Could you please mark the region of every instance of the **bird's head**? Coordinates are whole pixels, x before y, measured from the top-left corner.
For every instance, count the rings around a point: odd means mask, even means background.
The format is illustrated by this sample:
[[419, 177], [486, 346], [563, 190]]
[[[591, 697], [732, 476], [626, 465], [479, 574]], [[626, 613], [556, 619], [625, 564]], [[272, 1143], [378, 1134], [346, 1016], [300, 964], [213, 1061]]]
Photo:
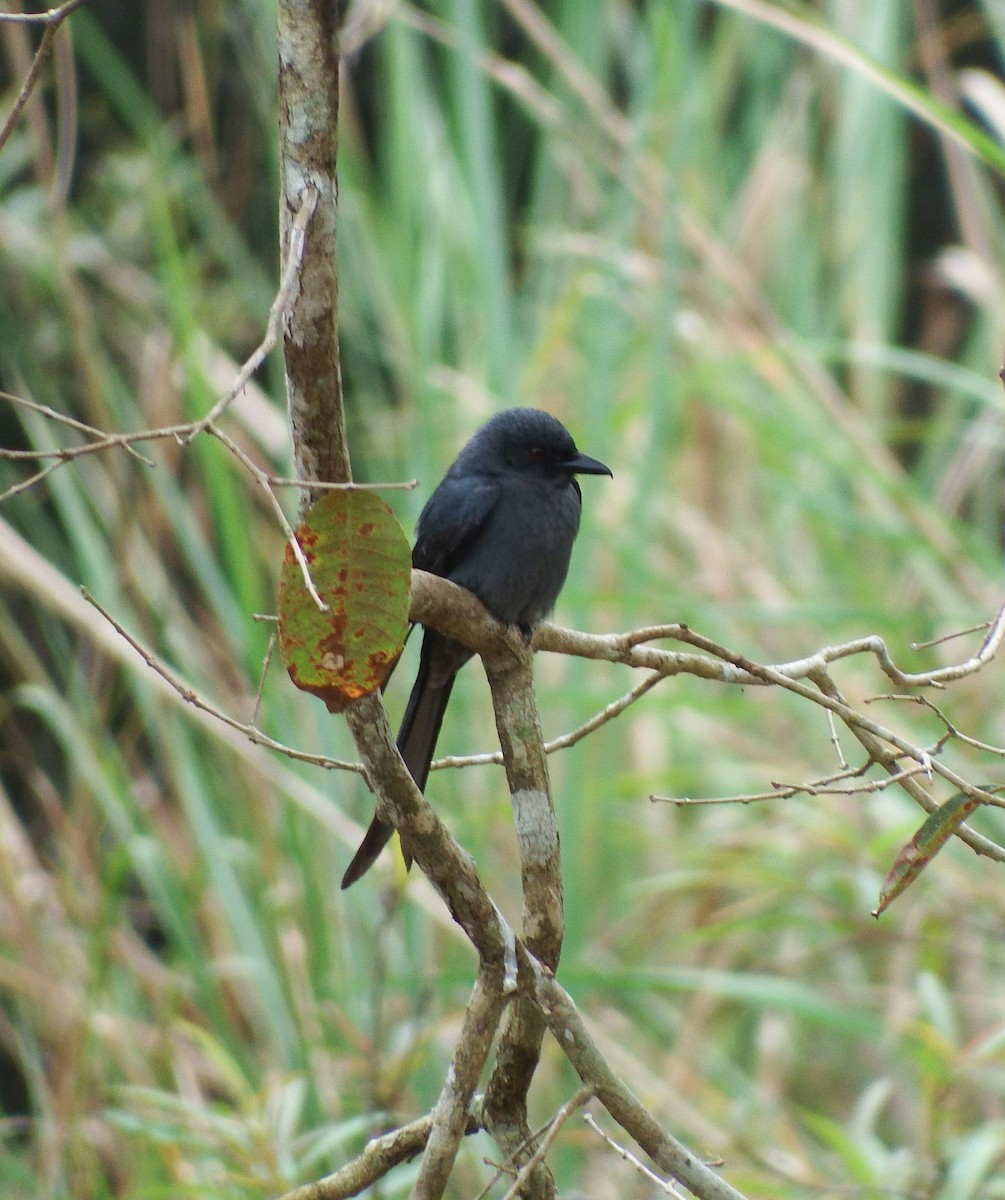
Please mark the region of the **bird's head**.
[[471, 452], [473, 460], [532, 478], [549, 479], [559, 482], [567, 481], [579, 474], [612, 475], [611, 469], [598, 460], [580, 452], [568, 430], [556, 418], [540, 410], [529, 408], [513, 408], [499, 413], [482, 426], [465, 449], [465, 457]]

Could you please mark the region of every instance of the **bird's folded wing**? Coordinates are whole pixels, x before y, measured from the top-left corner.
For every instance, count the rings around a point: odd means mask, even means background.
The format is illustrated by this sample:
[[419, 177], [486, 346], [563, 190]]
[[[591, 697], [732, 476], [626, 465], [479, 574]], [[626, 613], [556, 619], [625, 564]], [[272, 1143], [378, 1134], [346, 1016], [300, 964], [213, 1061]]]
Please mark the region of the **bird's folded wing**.
[[455, 565], [462, 560], [471, 543], [481, 530], [499, 499], [499, 486], [491, 479], [477, 480], [467, 477], [453, 479], [448, 476], [435, 491], [423, 511], [416, 532], [416, 541], [412, 555], [412, 564], [416, 568], [448, 578]]

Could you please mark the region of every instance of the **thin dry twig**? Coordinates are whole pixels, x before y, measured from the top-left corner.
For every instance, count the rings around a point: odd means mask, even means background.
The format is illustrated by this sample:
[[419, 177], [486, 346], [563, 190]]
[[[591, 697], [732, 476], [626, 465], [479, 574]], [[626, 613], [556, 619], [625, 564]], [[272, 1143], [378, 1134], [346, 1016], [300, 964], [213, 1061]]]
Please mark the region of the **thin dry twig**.
[[[594, 1095], [592, 1089], [582, 1088], [550, 1118], [535, 1130], [528, 1139], [526, 1145], [521, 1145], [519, 1149], [521, 1153], [529, 1145], [537, 1142], [543, 1137], [548, 1136], [549, 1146], [554, 1139], [550, 1132], [561, 1115], [563, 1122], [568, 1118], [562, 1115], [567, 1107], [572, 1111], [583, 1103], [587, 1103]], [[485, 1164], [495, 1169], [495, 1174], [487, 1183], [483, 1190], [475, 1196], [472, 1200], [485, 1200], [500, 1179], [505, 1175], [513, 1176], [513, 1171], [508, 1160], [500, 1164], [484, 1159]], [[477, 1101], [474, 1111], [476, 1117], [479, 1113], [479, 1106]], [[577, 1099], [585, 1094], [585, 1098], [576, 1103]]]
[[[204, 416], [195, 421], [155, 430], [147, 430], [132, 434], [104, 434], [92, 427], [57, 413], [46, 406], [6, 394], [8, 399], [60, 422], [94, 439], [82, 446], [51, 451], [0, 451], [0, 455], [13, 459], [53, 457], [53, 461], [29, 478], [9, 488], [0, 497], [1, 502], [40, 482], [60, 466], [82, 455], [121, 445], [132, 453], [132, 442], [173, 436], [181, 445], [187, 445], [202, 432], [216, 437], [252, 476], [268, 497], [270, 505], [298, 565], [308, 592], [320, 611], [327, 612], [329, 607], [317, 591], [304, 553], [273, 489], [278, 484], [313, 488], [313, 484], [298, 480], [279, 480], [261, 468], [229, 437], [220, 430], [216, 423], [277, 343], [280, 324], [289, 309], [302, 265], [306, 233], [318, 202], [317, 188], [309, 185], [303, 189], [298, 208], [292, 219], [286, 260], [279, 288], [270, 309], [265, 333], [259, 345], [245, 361], [231, 385]], [[57, 26], [48, 25], [46, 34]]]
[[514, 1200], [520, 1193], [535, 1167], [543, 1161], [562, 1128], [574, 1112], [592, 1099], [594, 1095], [593, 1087], [582, 1087], [559, 1108], [552, 1119], [548, 1122], [547, 1131], [531, 1158], [525, 1163], [515, 1177], [511, 1186], [501, 1200]]
[[412, 1193], [414, 1200], [434, 1200], [444, 1192], [469, 1121], [474, 1093], [491, 1049], [503, 1010], [512, 997], [500, 988], [492, 973], [483, 968], [478, 974], [440, 1095], [432, 1112], [432, 1121], [419, 1172]]
[[625, 1161], [632, 1165], [635, 1169], [667, 1195], [672, 1197], [676, 1200], [685, 1200], [684, 1196], [672, 1183], [661, 1178], [644, 1165], [638, 1158], [603, 1131], [590, 1113], [585, 1113], [584, 1118], [585, 1123], [612, 1149]]
[[595, 1089], [596, 1097], [612, 1117], [638, 1144], [660, 1169], [687, 1186], [695, 1195], [707, 1200], [744, 1200], [742, 1194], [714, 1172], [700, 1157], [664, 1130], [623, 1079], [615, 1072], [594, 1041], [571, 997], [552, 975], [532, 959], [527, 964], [534, 975], [535, 993], [552, 1035], [581, 1079]]
[[587, 657], [626, 662], [634, 666], [648, 666], [674, 673], [674, 654], [647, 646], [649, 642], [660, 640], [678, 640], [733, 665], [741, 674], [733, 681], [748, 684], [778, 683], [787, 686], [779, 677], [784, 676], [790, 681], [808, 677], [842, 659], [864, 653], [874, 654], [883, 673], [898, 687], [941, 686], [976, 672], [995, 657], [1005, 637], [1005, 607], [1002, 603], [978, 651], [963, 662], [925, 672], [905, 672], [893, 660], [883, 638], [877, 635], [870, 635], [833, 646], [823, 647], [808, 657], [772, 666], [761, 666], [735, 653], [723, 655], [718, 644], [680, 623], [644, 627], [624, 634], [596, 635], [574, 633], [549, 624], [540, 625], [533, 643], [540, 649], [560, 648], [569, 636], [575, 638], [579, 655]]
[[272, 510], [284, 533], [286, 541], [292, 552], [299, 568], [309, 595], [321, 612], [328, 612], [330, 607], [320, 596], [312, 579], [308, 562], [301, 546], [270, 483], [268, 473], [264, 471], [239, 447], [235, 441], [225, 434], [211, 421], [203, 426], [204, 430], [219, 440], [253, 477], [268, 497]]
[[930, 649], [956, 639], [973, 633], [986, 631], [991, 628], [991, 622], [983, 622], [976, 625], [960, 630], [941, 635], [930, 640], [910, 643], [911, 650], [919, 651]]
[[119, 446], [150, 467], [155, 463], [133, 449], [135, 443], [171, 438], [186, 446], [200, 434], [208, 432], [219, 440], [268, 494], [271, 505], [298, 562], [308, 591], [321, 611], [328, 611], [312, 583], [305, 558], [273, 490], [276, 486], [290, 486], [305, 489], [397, 488], [408, 489], [417, 485], [415, 480], [387, 484], [321, 483], [277, 476], [258, 467], [216, 424], [277, 344], [280, 326], [291, 304], [302, 265], [307, 230], [318, 203], [318, 190], [309, 184], [302, 192], [299, 206], [292, 220], [287, 255], [279, 287], [270, 309], [263, 339], [241, 366], [230, 386], [205, 415], [195, 421], [129, 433], [105, 433], [46, 406], [8, 393], [0, 393], [0, 397], [64, 425], [92, 439], [82, 445], [51, 450], [0, 450], [0, 457], [12, 460], [29, 459], [35, 461], [53, 460], [29, 478], [13, 485], [0, 495], [0, 502], [35, 486], [59, 467], [79, 457]]
[[791, 798], [798, 795], [815, 796], [841, 795], [850, 796], [878, 793], [917, 775], [930, 776], [930, 771], [927, 766], [916, 762], [910, 767], [877, 780], [871, 780], [839, 787], [842, 781], [858, 777], [872, 765], [871, 761], [860, 768], [841, 772], [818, 780], [794, 784], [773, 783], [771, 790], [757, 793], [739, 794], [726, 797], [674, 797], [651, 793], [649, 800], [655, 803], [669, 803], [679, 807], [699, 807], [732, 804], [746, 804]]
[[251, 723], [256, 727], [264, 694], [265, 685], [269, 667], [278, 641], [278, 630], [274, 627], [270, 633], [269, 640], [264, 654], [257, 687], [253, 705]]
[[[932, 759], [931, 753], [863, 715], [845, 701], [831, 679], [827, 666], [855, 654], [871, 653], [884, 673], [900, 687], [940, 686], [978, 671], [995, 657], [1005, 636], [1005, 605], [1001, 605], [978, 651], [964, 662], [922, 673], [905, 673], [896, 666], [882, 638], [874, 634], [835, 646], [825, 647], [807, 658], [774, 666], [763, 665], [727, 649], [682, 624], [654, 626], [616, 635], [590, 635], [549, 625], [539, 626], [534, 639], [535, 647], [609, 661], [617, 661], [670, 674], [687, 673], [729, 684], [777, 685], [832, 712], [841, 719], [874, 757], [886, 767], [892, 754], [913, 758], [926, 770], [939, 775], [956, 790], [983, 803], [998, 803], [992, 795], [962, 778], [944, 763]], [[962, 824], [956, 834], [977, 852], [999, 861], [1005, 861], [1005, 849]], [[671, 638], [692, 646], [703, 653], [689, 654], [655, 648], [645, 643]], [[904, 779], [909, 794], [928, 812], [939, 803], [914, 786], [916, 781]]]
[[[103, 442], [109, 437], [100, 429], [80, 421], [49, 406], [5, 391], [0, 391], [0, 399], [34, 412], [50, 420]], [[0, 449], [0, 457], [10, 460], [40, 460], [73, 456], [92, 450], [92, 446], [88, 445], [65, 450], [61, 449], [52, 451]], [[151, 467], [155, 465], [153, 460], [141, 454], [129, 442], [124, 445], [128, 453], [145, 465]]]
[[999, 757], [1005, 757], [1005, 748], [983, 742], [964, 733], [943, 713], [941, 709], [926, 697], [893, 693], [869, 697], [864, 703], [871, 703], [884, 700], [905, 703], [912, 703], [926, 708], [933, 713], [946, 729], [946, 733], [940, 741], [952, 739], [960, 741], [969, 747]]
[[[871, 757], [885, 769], [892, 772], [900, 769], [897, 764], [900, 756], [867, 728], [865, 723], [849, 723], [849, 730]], [[964, 823], [954, 830], [954, 835], [979, 854], [998, 862], [1005, 862], [1005, 848], [980, 834]], [[911, 778], [902, 780], [903, 789], [926, 812], [931, 814], [940, 808], [940, 803], [919, 780]], [[970, 798], [983, 802], [993, 798], [990, 794], [962, 780], [955, 773], [940, 765], [935, 769], [958, 790]], [[844, 697], [826, 672], [818, 672], [813, 680], [828, 698], [844, 704]], [[925, 752], [919, 749], [915, 756], [922, 765], [932, 765]]]
[[54, 462], [49, 464], [28, 479], [13, 485], [0, 494], [0, 503], [10, 499], [28, 490], [42, 482], [50, 475], [54, 473], [64, 463], [60, 462]]
[[42, 36], [31, 65], [8, 116], [0, 132], [0, 152], [9, 140], [36, 87], [42, 69], [51, 52], [56, 37], [62, 24], [76, 8], [81, 7], [87, 0], [67, 0], [64, 4], [40, 14], [0, 13], [0, 21], [12, 24], [40, 24], [44, 26]]
[[829, 730], [831, 743], [835, 751], [835, 755], [841, 769], [844, 770], [849, 770], [849, 765], [845, 757], [843, 749], [841, 745], [834, 714], [829, 711], [826, 714]]
[[[35, 401], [0, 390], [0, 399], [32, 411], [95, 439], [76, 446], [25, 450], [0, 448], [0, 459], [12, 461], [25, 460], [42, 461], [53, 460], [38, 473], [14, 485], [0, 495], [1, 502], [36, 485], [55, 469], [78, 458], [115, 449], [122, 449], [148, 467], [156, 466], [155, 461], [135, 449], [137, 444], [171, 439], [183, 443], [196, 422], [188, 422], [160, 427], [149, 427], [138, 431], [109, 433], [88, 425]], [[265, 476], [272, 487], [290, 487], [305, 490], [413, 490], [417, 485], [417, 480], [368, 482], [311, 482], [269, 473]]]
[[260, 343], [246, 360], [229, 388], [204, 417], [194, 422], [187, 433], [178, 440], [183, 444], [188, 444], [201, 432], [215, 423], [222, 415], [276, 346], [281, 322], [289, 308], [295, 290], [298, 285], [298, 275], [302, 265], [307, 228], [318, 204], [318, 189], [309, 183], [303, 190], [298, 208], [292, 219], [285, 263], [278, 290], [269, 311], [265, 333]]
[[149, 667], [166, 682], [188, 703], [232, 729], [245, 735], [252, 743], [278, 752], [292, 759], [328, 769], [342, 770], [365, 775], [362, 764], [340, 760], [297, 750], [271, 738], [255, 725], [236, 719], [205, 699], [135, 638], [99, 603], [86, 587], [81, 587], [80, 592], [84, 599], [94, 607], [124, 641], [131, 646]]
[[55, 25], [59, 24], [78, 8], [83, 6], [89, 0], [65, 0], [62, 4], [42, 12], [29, 14], [0, 12], [0, 23], [24, 24]]
[[[268, 496], [270, 505], [298, 565], [308, 593], [320, 611], [327, 612], [329, 607], [317, 591], [304, 553], [274, 491], [276, 485], [314, 488], [314, 484], [299, 480], [280, 479], [259, 467], [216, 423], [277, 343], [280, 324], [289, 308], [302, 264], [306, 233], [318, 201], [317, 188], [309, 186], [303, 190], [299, 206], [292, 220], [287, 257], [280, 285], [271, 307], [263, 339], [241, 367], [231, 385], [204, 416], [195, 421], [131, 434], [107, 434], [43, 405], [3, 392], [5, 398], [95, 439], [81, 446], [45, 451], [1, 450], [0, 456], [14, 460], [30, 458], [36, 461], [50, 457], [54, 460], [27, 479], [13, 485], [0, 495], [0, 503], [39, 483], [64, 464], [80, 456], [120, 445], [152, 467], [152, 462], [132, 449], [132, 442], [172, 437], [180, 444], [187, 445], [202, 432], [216, 437], [251, 475]], [[325, 486], [343, 488], [356, 485], [340, 483]], [[395, 486], [414, 486], [407, 483]]]
[[[654, 672], [616, 700], [609, 704], [577, 728], [546, 742], [543, 747], [547, 755], [571, 747], [604, 724], [618, 716], [665, 678], [660, 672]], [[431, 765], [431, 770], [454, 769], [488, 765], [500, 765], [503, 760], [501, 751], [464, 756], [446, 756], [436, 760]]]

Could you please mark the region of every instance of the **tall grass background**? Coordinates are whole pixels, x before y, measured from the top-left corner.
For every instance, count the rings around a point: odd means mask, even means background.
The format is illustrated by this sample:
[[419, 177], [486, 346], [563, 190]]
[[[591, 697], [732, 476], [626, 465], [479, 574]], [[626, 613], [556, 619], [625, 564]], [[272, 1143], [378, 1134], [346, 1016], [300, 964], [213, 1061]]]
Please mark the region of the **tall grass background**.
[[[838, 0], [815, 4], [434, 0], [425, 5], [350, 5], [340, 131], [340, 321], [354, 465], [360, 479], [419, 479], [415, 492], [387, 494], [407, 528], [463, 440], [498, 407], [524, 402], [554, 411], [615, 478], [585, 481], [583, 528], [556, 619], [598, 633], [678, 619], [762, 662], [795, 658], [850, 637], [877, 632], [909, 670], [965, 657], [980, 636], [917, 653], [911, 643], [988, 619], [1001, 597], [1003, 265], [1001, 185], [1005, 27], [997, 4]], [[377, 1129], [428, 1110], [437, 1093], [472, 977], [473, 958], [431, 892], [396, 863], [343, 895], [336, 884], [372, 802], [357, 776], [323, 772], [256, 749], [172, 694], [77, 594], [80, 583], [191, 685], [242, 720], [254, 713], [283, 535], [252, 482], [216, 442], [148, 445], [152, 468], [116, 450], [68, 464], [0, 508], [0, 1193], [15, 1198], [270, 1197], [341, 1164]], [[822, 711], [784, 695], [676, 678], [551, 763], [562, 838], [569, 929], [560, 972], [614, 1063], [671, 1129], [755, 1197], [1005, 1195], [1005, 875], [955, 844], [878, 923], [869, 914], [892, 858], [921, 818], [897, 792], [681, 809], [648, 796], [727, 797], [827, 774], [838, 762]], [[0, 157], [0, 385], [105, 430], [137, 430], [202, 415], [259, 339], [277, 280], [274, 8], [263, 0], [119, 6], [94, 0], [71, 19], [79, 96], [77, 164], [67, 199], [52, 196], [60, 102], [53, 75]], [[433, 774], [429, 792], [513, 920], [519, 914], [518, 871], [502, 772], [484, 768]], [[570, 730], [633, 683], [627, 668], [540, 658], [536, 667], [547, 734]], [[270, 735], [301, 749], [352, 756], [343, 726], [271, 664], [257, 718]], [[551, 1157], [562, 1195], [649, 1196], [651, 1187], [574, 1121]], [[290, 473], [279, 361], [272, 361], [226, 417], [226, 430], [264, 465]], [[995, 664], [936, 698], [957, 727], [990, 745], [1005, 743], [1005, 681]], [[493, 747], [486, 686], [473, 666], [459, 684], [440, 744], [450, 754]], [[0, 403], [3, 446], [46, 450], [79, 438], [42, 414]], [[549, 1044], [533, 1095], [533, 1120], [543, 1121], [576, 1087], [561, 1054]], [[875, 714], [923, 745], [943, 728], [929, 711], [882, 701]], [[836, 675], [853, 702], [889, 690], [869, 661], [849, 660]], [[473, 1138], [451, 1194], [477, 1195], [493, 1148]], [[976, 783], [1002, 775], [995, 757], [952, 743], [945, 756]], [[25, 56], [24, 31], [2, 25], [9, 107]], [[395, 716], [407, 691], [407, 663], [387, 696]], [[10, 488], [32, 468], [7, 460], [0, 481]], [[991, 837], [1005, 833], [996, 811], [976, 822]], [[381, 1192], [407, 1192], [407, 1166]]]

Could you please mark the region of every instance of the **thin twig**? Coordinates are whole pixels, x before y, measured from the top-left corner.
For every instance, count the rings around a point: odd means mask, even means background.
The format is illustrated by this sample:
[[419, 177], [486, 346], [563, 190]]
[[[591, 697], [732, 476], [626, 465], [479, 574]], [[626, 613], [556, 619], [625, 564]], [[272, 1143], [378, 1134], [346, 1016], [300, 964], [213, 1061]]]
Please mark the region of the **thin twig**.
[[187, 445], [200, 433], [214, 424], [230, 405], [277, 344], [280, 322], [287, 312], [294, 290], [298, 286], [307, 229], [318, 203], [318, 189], [309, 183], [302, 192], [300, 203], [291, 223], [288, 252], [277, 293], [270, 308], [264, 336], [258, 346], [246, 360], [231, 385], [204, 417], [194, 422], [187, 433], [178, 441]]
[[527, 964], [533, 973], [536, 996], [555, 1041], [583, 1081], [594, 1088], [597, 1098], [616, 1122], [631, 1136], [662, 1171], [683, 1183], [696, 1195], [706, 1200], [744, 1200], [742, 1194], [714, 1172], [700, 1157], [664, 1130], [623, 1079], [616, 1073], [591, 1036], [573, 1000], [557, 980], [531, 958]]
[[939, 707], [923, 696], [905, 695], [893, 693], [869, 697], [864, 703], [871, 703], [883, 700], [905, 703], [913, 703], [929, 709], [945, 727], [947, 738], [955, 739], [972, 748], [999, 757], [1005, 757], [1005, 748], [983, 742], [964, 733], [943, 713]]
[[[738, 683], [750, 679], [760, 683], [777, 683], [839, 716], [866, 748], [872, 760], [890, 772], [892, 782], [901, 784], [928, 813], [938, 807], [939, 801], [918, 784], [917, 775], [936, 773], [956, 790], [992, 806], [1003, 806], [1003, 800], [990, 790], [977, 787], [935, 758], [951, 735], [976, 748], [1005, 756], [1005, 752], [963, 735], [929, 702], [946, 727], [947, 734], [930, 750], [911, 743], [853, 709], [841, 697], [827, 673], [818, 667], [810, 677], [818, 691], [782, 674], [786, 666], [775, 668], [758, 665], [680, 626], [653, 627], [627, 634], [598, 637], [545, 625], [535, 638], [540, 648], [610, 660], [626, 661], [631, 665], [649, 668], [655, 672], [586, 724], [597, 725], [655, 684], [657, 678], [684, 670], [725, 683]], [[437, 609], [430, 606], [431, 598], [446, 610], [453, 608], [453, 621], [470, 606], [485, 615], [475, 598], [441, 579], [413, 573], [413, 617], [437, 626]], [[201, 699], [197, 705], [256, 742], [296, 758], [331, 768], [363, 772], [363, 767], [296, 751], [271, 740], [253, 725], [235, 720]], [[676, 637], [683, 628], [691, 639], [722, 660], [659, 650], [639, 644], [626, 653], [625, 646], [654, 636], [654, 629], [671, 630]], [[786, 785], [771, 792], [720, 800], [682, 801], [686, 803], [753, 802], [798, 794], [823, 794], [827, 780], [808, 785]], [[1005, 849], [964, 825], [956, 833], [974, 850], [997, 861], [1005, 861]], [[193, 692], [123, 631], [131, 645], [185, 697], [196, 703]], [[865, 638], [826, 651], [841, 659], [849, 645], [861, 652], [873, 650], [877, 639]], [[972, 663], [994, 650], [994, 636], [1001, 623], [1000, 613], [979, 655], [968, 661]], [[889, 781], [848, 789], [829, 789], [854, 794], [881, 790]], [[439, 766], [495, 760], [495, 755], [465, 760], [441, 760]], [[576, 739], [581, 733], [577, 731], [549, 745], [554, 747]], [[895, 765], [898, 758], [908, 758], [916, 765], [910, 768]], [[487, 624], [497, 638], [502, 628], [489, 620]], [[414, 607], [417, 594], [422, 593], [420, 618]], [[814, 656], [800, 661], [802, 665], [818, 662]], [[109, 615], [99, 608], [115, 628], [120, 628]]]
[[[33, 93], [43, 66], [49, 56], [59, 25], [54, 23], [46, 24], [31, 65], [8, 116], [0, 132], [0, 151], [6, 145]], [[10, 16], [16, 14], [4, 14]]]
[[878, 780], [870, 780], [847, 786], [837, 786], [841, 780], [855, 777], [860, 771], [841, 773], [823, 780], [796, 784], [773, 784], [772, 790], [758, 793], [742, 794], [726, 797], [703, 797], [697, 798], [675, 797], [653, 794], [648, 798], [653, 802], [670, 803], [678, 807], [698, 807], [731, 804], [745, 804], [789, 798], [799, 795], [814, 796], [826, 796], [833, 795], [852, 796], [878, 793], [917, 775], [930, 776], [930, 768], [915, 761], [912, 766]]
[[982, 632], [991, 628], [991, 622], [984, 622], [967, 628], [939, 636], [930, 640], [910, 643], [911, 650], [918, 651], [929, 649], [967, 635], [977, 632]]
[[648, 1168], [634, 1155], [603, 1131], [590, 1113], [585, 1113], [584, 1120], [599, 1137], [625, 1161], [630, 1164], [648, 1180], [657, 1186], [661, 1191], [677, 1200], [685, 1200], [683, 1194], [670, 1182], [663, 1179]]
[[593, 1087], [582, 1087], [559, 1108], [552, 1119], [548, 1122], [547, 1131], [533, 1155], [520, 1169], [502, 1200], [514, 1200], [520, 1193], [534, 1168], [543, 1161], [562, 1128], [574, 1112], [592, 1099], [594, 1095]]
[[[900, 769], [896, 764], [899, 758], [881, 737], [876, 736], [862, 723], [848, 723], [850, 731], [875, 761], [892, 773]], [[1005, 848], [963, 823], [955, 829], [954, 835], [977, 853], [1005, 864]], [[902, 785], [907, 792], [925, 812], [931, 814], [940, 807], [940, 803], [920, 781], [912, 778], [903, 780]], [[995, 797], [963, 780], [953, 772], [940, 765], [936, 769], [956, 790], [982, 802], [995, 801]], [[844, 703], [843, 695], [825, 671], [814, 674], [814, 681], [828, 699]], [[916, 748], [913, 756], [923, 765], [932, 765], [927, 753]]]
[[268, 671], [278, 640], [277, 630], [274, 626], [271, 631], [266, 650], [264, 654], [253, 706], [251, 724], [256, 725], [258, 720]]
[[309, 565], [299, 542], [271, 486], [268, 473], [261, 469], [243, 450], [235, 441], [225, 434], [214, 423], [206, 423], [203, 428], [222, 443], [253, 477], [266, 494], [273, 512], [282, 528], [288, 544], [298, 565], [307, 590], [320, 612], [330, 612], [330, 607], [319, 594], [311, 576]]
[[[171, 439], [184, 443], [197, 422], [187, 422], [161, 427], [151, 427], [136, 431], [109, 433], [77, 420], [46, 405], [5, 391], [0, 391], [0, 399], [27, 409], [94, 439], [84, 444], [70, 447], [58, 447], [52, 450], [0, 448], [0, 459], [11, 461], [29, 460], [34, 461], [56, 460], [54, 465], [59, 466], [76, 458], [111, 449], [122, 449], [146, 466], [155, 468], [156, 462], [136, 449], [136, 444]], [[312, 482], [270, 473], [266, 476], [271, 486], [326, 490], [414, 490], [418, 485], [418, 480], [359, 482]], [[17, 486], [22, 489], [31, 480]]]
[[57, 470], [63, 464], [55, 461], [36, 473], [28, 479], [13, 485], [0, 494], [0, 503], [16, 496], [35, 486]]
[[[53, 461], [30, 477], [19, 482], [0, 494], [0, 502], [36, 486], [56, 469], [76, 459], [113, 449], [122, 449], [147, 467], [156, 467], [155, 461], [135, 449], [136, 444], [170, 439], [184, 444], [197, 422], [188, 422], [130, 432], [107, 433], [27, 398], [0, 391], [0, 399], [34, 412], [94, 439], [81, 445], [51, 449], [23, 449], [0, 448], [0, 459], [11, 461]], [[306, 490], [412, 490], [417, 486], [418, 480], [367, 482], [313, 482], [267, 473], [265, 477], [271, 487], [291, 487]]]
[[[598, 728], [618, 716], [665, 678], [659, 671], [648, 676], [619, 698], [608, 705], [580, 726], [545, 743], [545, 753], [550, 754], [571, 747]], [[455, 769], [487, 765], [500, 765], [503, 761], [501, 751], [474, 755], [446, 757], [438, 759], [431, 764], [430, 770]]]
[[44, 26], [42, 36], [31, 65], [12, 108], [0, 132], [0, 151], [6, 145], [37, 84], [43, 66], [51, 51], [56, 36], [62, 24], [76, 8], [81, 7], [87, 0], [67, 0], [62, 5], [39, 14], [0, 13], [0, 23], [19, 24], [39, 24]]
[[977, 653], [960, 663], [919, 673], [905, 672], [896, 666], [883, 639], [877, 635], [870, 635], [833, 646], [823, 647], [808, 657], [772, 666], [759, 666], [732, 651], [724, 655], [720, 646], [681, 623], [648, 626], [624, 634], [592, 635], [569, 631], [547, 623], [539, 626], [535, 633], [534, 645], [541, 649], [564, 649], [570, 638], [575, 640], [577, 654], [587, 657], [626, 662], [634, 666], [671, 666], [674, 662], [673, 653], [650, 647], [646, 643], [659, 640], [678, 640], [731, 664], [741, 672], [734, 681], [749, 684], [779, 682], [778, 677], [785, 676], [791, 680], [805, 678], [839, 660], [862, 653], [870, 653], [876, 657], [881, 669], [896, 685], [906, 687], [939, 686], [976, 672], [995, 657], [1005, 637], [1005, 607], [1003, 603], [988, 627], [988, 632]]
[[[482, 1160], [487, 1165], [495, 1169], [495, 1174], [487, 1183], [483, 1190], [475, 1196], [472, 1200], [486, 1200], [498, 1181], [505, 1175], [512, 1177], [514, 1172], [508, 1159], [500, 1164], [487, 1159]], [[525, 1142], [518, 1147], [517, 1153], [521, 1154], [529, 1146], [536, 1143], [549, 1132], [558, 1114], [541, 1123], [537, 1129], [533, 1130]], [[477, 1098], [473, 1107], [473, 1115], [480, 1118], [482, 1098]], [[587, 1100], [594, 1095], [591, 1088]]]
[[840, 741], [833, 712], [827, 711], [826, 716], [830, 733], [830, 740], [835, 750], [835, 755], [842, 770], [848, 770], [848, 765]]
[[254, 725], [237, 720], [202, 697], [128, 632], [96, 599], [83, 585], [80, 590], [84, 599], [98, 611], [115, 631], [129, 644], [150, 668], [164, 680], [187, 702], [197, 709], [213, 717], [229, 727], [245, 735], [252, 743], [279, 752], [292, 759], [328, 769], [341, 770], [365, 775], [363, 764], [334, 759], [327, 756], [302, 752], [281, 743], [270, 737]]
[[[690, 673], [725, 683], [777, 685], [833, 712], [858, 736], [864, 735], [915, 759], [927, 770], [933, 770], [959, 791], [987, 803], [993, 799], [942, 763], [932, 760], [929, 753], [857, 711], [840, 697], [826, 669], [829, 664], [854, 654], [873, 653], [884, 673], [900, 686], [937, 686], [976, 672], [993, 659], [1005, 637], [1005, 605], [1001, 606], [978, 652], [963, 663], [921, 674], [902, 673], [893, 662], [882, 638], [872, 635], [824, 649], [807, 658], [775, 666], [762, 665], [721, 645], [681, 624], [648, 627], [625, 634], [596, 636], [542, 624], [535, 633], [534, 645], [541, 649], [548, 649], [663, 671], [667, 674]], [[643, 643], [658, 639], [674, 638], [703, 651], [699, 656], [655, 649]], [[968, 844], [997, 859], [1005, 859], [1005, 850], [967, 830], [974, 837]]]
[[418, 1176], [412, 1191], [413, 1200], [438, 1200], [443, 1195], [468, 1124], [473, 1096], [489, 1055], [503, 1012], [512, 997], [504, 991], [494, 973], [483, 968], [478, 974], [440, 1095], [431, 1114], [432, 1121]]
[[67, 18], [76, 9], [83, 6], [89, 0], [64, 0], [64, 3], [40, 13], [25, 14], [17, 13], [0, 13], [0, 23], [24, 24], [57, 25]]
[[[5, 391], [0, 391], [0, 399], [25, 408], [57, 423], [96, 439], [105, 440], [109, 436], [99, 429], [80, 421], [49, 406]], [[88, 448], [87, 447], [64, 450], [49, 451], [0, 449], [0, 457], [13, 460], [22, 459], [32, 459], [39, 460], [48, 457], [58, 457]], [[132, 455], [146, 465], [153, 467], [155, 463], [127, 444], [125, 448]]]

